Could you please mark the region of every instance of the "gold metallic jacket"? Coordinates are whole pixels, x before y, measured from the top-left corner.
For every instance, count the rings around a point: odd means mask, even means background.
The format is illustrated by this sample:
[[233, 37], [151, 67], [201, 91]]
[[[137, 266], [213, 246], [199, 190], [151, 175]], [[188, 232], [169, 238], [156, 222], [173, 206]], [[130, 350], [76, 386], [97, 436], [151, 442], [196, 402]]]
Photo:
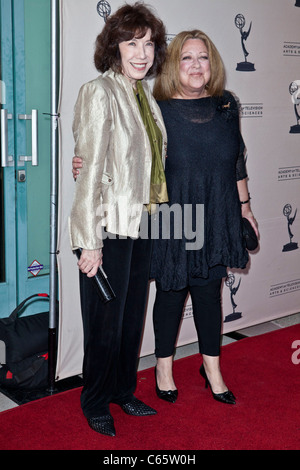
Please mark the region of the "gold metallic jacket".
[[[79, 93], [74, 112], [73, 131], [75, 142], [75, 155], [83, 158], [83, 166], [76, 180], [74, 199], [69, 221], [72, 250], [78, 247], [88, 249], [97, 249], [103, 246], [102, 227], [106, 227], [107, 232], [137, 238], [139, 233], [139, 229], [142, 213], [149, 201], [152, 156], [150, 143], [141, 116], [132, 85], [122, 74], [116, 74], [111, 70], [82, 86]], [[167, 139], [165, 128], [160, 110], [150, 91], [148, 84], [143, 81], [143, 86], [154, 117], [163, 135], [162, 159], [165, 163]]]

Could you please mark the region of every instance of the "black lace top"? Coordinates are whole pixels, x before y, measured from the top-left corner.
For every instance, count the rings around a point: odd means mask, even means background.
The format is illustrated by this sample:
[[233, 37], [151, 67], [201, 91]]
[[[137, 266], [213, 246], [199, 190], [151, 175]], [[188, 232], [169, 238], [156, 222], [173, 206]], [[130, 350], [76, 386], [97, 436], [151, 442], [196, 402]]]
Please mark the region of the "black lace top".
[[[242, 237], [241, 210], [237, 188], [237, 181], [247, 176], [244, 158], [245, 146], [239, 130], [239, 120], [237, 103], [229, 92], [225, 92], [222, 98], [206, 98], [186, 100], [176, 99], [159, 102], [168, 134], [168, 146], [165, 170], [169, 197], [169, 206], [174, 209], [170, 224], [163, 233], [164, 222], [160, 212], [160, 233], [158, 239], [154, 240], [151, 273], [151, 277], [158, 281], [164, 290], [178, 290], [193, 284], [202, 284], [209, 280], [226, 276], [226, 267], [244, 268], [248, 260], [248, 254]], [[204, 245], [199, 249], [200, 233], [202, 225], [201, 209], [197, 211], [198, 204], [203, 205], [204, 215]], [[188, 243], [193, 242], [191, 230], [196, 234], [193, 247], [198, 249], [186, 249]], [[183, 210], [181, 230], [178, 208]]]

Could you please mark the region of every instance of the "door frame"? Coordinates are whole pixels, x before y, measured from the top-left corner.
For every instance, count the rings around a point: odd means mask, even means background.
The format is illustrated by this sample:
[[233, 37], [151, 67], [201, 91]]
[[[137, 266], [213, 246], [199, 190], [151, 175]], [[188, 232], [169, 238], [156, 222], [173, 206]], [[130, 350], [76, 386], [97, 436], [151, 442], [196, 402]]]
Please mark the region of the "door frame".
[[[18, 170], [26, 170], [28, 163], [19, 161], [19, 155], [27, 155], [26, 130], [26, 121], [19, 119], [19, 115], [26, 114], [26, 78], [25, 55], [25, 13], [24, 0], [0, 0], [1, 10], [1, 36], [5, 38], [3, 42], [1, 55], [2, 65], [2, 79], [6, 86], [6, 103], [5, 108], [12, 117], [8, 122], [8, 140], [9, 154], [14, 156], [14, 166], [3, 168], [4, 200], [5, 260], [6, 273], [4, 282], [0, 284], [0, 296], [1, 304], [8, 311], [1, 311], [1, 316], [6, 316], [22, 301], [33, 294], [44, 292], [49, 293], [49, 274], [28, 277], [28, 266], [27, 251], [28, 243], [27, 228], [28, 224], [27, 215], [27, 181], [19, 182], [17, 176]], [[38, 313], [49, 309], [44, 300], [33, 300], [26, 305], [23, 315]]]
[[[16, 304], [16, 292], [17, 288], [16, 269], [16, 234], [15, 201], [16, 197], [15, 190], [15, 165], [2, 168], [3, 180], [4, 214], [4, 235], [5, 239], [4, 248], [5, 276], [5, 281], [0, 284], [0, 304], [7, 308], [7, 314], [9, 314]], [[1, 79], [4, 83], [5, 87], [5, 102], [1, 108], [6, 110], [14, 119], [14, 111], [13, 107], [14, 99], [14, 95], [13, 58], [13, 45], [12, 22], [12, 7], [11, 3], [4, 0], [0, 0], [1, 14], [1, 38], [5, 38], [1, 43]], [[8, 133], [7, 137], [8, 145], [8, 155], [12, 155], [15, 160], [15, 145], [14, 126], [13, 119], [8, 119], [7, 123]]]

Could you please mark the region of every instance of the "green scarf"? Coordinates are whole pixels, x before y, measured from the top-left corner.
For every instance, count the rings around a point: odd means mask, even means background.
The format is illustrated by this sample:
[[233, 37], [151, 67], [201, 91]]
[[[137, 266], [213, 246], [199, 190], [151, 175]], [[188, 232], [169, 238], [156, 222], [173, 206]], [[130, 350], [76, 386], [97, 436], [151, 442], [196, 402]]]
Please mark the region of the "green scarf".
[[162, 162], [162, 134], [155, 121], [142, 85], [141, 81], [137, 81], [136, 84], [139, 97], [135, 94], [140, 110], [142, 119], [144, 123], [150, 142], [152, 153], [151, 181], [150, 192], [150, 204], [162, 203], [168, 201], [168, 197], [165, 174]]

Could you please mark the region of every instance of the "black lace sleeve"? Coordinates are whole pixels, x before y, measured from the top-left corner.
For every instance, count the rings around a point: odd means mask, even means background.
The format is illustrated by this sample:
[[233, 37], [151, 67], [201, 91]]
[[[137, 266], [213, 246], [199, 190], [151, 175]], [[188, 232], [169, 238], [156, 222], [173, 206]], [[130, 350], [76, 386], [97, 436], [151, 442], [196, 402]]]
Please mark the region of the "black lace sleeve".
[[245, 159], [246, 161], [246, 148], [242, 137], [240, 133], [240, 150], [236, 166], [236, 177], [237, 181], [241, 180], [247, 177], [246, 164]]
[[[227, 120], [232, 120], [236, 121], [236, 125], [239, 126], [239, 113], [240, 107], [239, 100], [229, 91], [225, 90], [222, 97], [218, 99], [217, 107], [217, 111]], [[239, 131], [240, 147], [239, 155], [237, 159], [236, 170], [236, 177], [237, 181], [241, 180], [247, 177], [246, 165], [245, 160], [246, 153], [246, 149], [243, 138]]]

